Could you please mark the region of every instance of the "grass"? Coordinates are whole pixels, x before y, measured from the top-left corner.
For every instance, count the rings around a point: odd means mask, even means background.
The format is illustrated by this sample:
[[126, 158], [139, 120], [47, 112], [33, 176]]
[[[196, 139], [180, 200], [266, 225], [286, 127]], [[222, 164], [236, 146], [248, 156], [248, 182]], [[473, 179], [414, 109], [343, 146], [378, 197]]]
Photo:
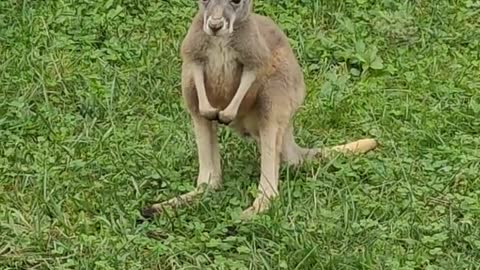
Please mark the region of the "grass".
[[196, 149], [188, 116], [181, 103], [179, 46], [196, 8], [192, 0], [150, 1], [128, 0], [89, 1], [38, 1], [2, 0], [0, 8], [0, 269], [478, 269], [480, 261], [480, 67], [480, 4], [475, 0], [402, 1], [384, 0], [380, 1], [358, 0], [332, 1], [271, 0], [257, 1], [256, 12], [273, 17], [287, 33], [304, 69], [308, 91], [305, 105], [296, 117], [297, 136], [303, 145], [331, 145], [367, 136], [377, 137], [383, 145], [379, 150], [360, 157], [339, 157], [330, 161], [312, 162], [297, 169], [282, 167], [281, 198], [270, 212], [246, 223], [237, 222], [237, 215], [252, 202], [259, 175], [258, 155], [254, 146], [226, 130], [219, 133], [224, 167], [225, 188], [193, 205], [145, 223], [138, 223], [139, 209], [150, 202], [162, 200], [192, 189], [197, 171]]

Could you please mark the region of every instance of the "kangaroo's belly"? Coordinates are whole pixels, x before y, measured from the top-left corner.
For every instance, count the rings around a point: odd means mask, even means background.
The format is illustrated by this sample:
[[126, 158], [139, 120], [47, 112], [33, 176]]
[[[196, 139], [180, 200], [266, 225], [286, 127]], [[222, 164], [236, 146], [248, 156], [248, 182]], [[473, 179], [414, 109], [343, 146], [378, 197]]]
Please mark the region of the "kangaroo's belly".
[[218, 61], [213, 62], [210, 60], [206, 64], [204, 77], [207, 96], [212, 106], [220, 109], [224, 109], [232, 99], [236, 92], [240, 83], [241, 75], [241, 66], [232, 62], [227, 63]]

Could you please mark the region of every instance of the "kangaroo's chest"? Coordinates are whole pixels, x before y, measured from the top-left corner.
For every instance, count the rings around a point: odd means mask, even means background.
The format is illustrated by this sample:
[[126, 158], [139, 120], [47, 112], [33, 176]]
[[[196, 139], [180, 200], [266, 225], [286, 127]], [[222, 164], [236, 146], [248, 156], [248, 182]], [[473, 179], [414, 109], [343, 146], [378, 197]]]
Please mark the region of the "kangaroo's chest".
[[206, 53], [205, 70], [205, 84], [208, 98], [213, 106], [219, 108], [225, 108], [229, 103], [233, 97], [239, 85], [242, 71], [242, 66], [239, 60], [238, 53], [233, 48], [229, 47], [226, 41], [221, 40], [212, 42]]

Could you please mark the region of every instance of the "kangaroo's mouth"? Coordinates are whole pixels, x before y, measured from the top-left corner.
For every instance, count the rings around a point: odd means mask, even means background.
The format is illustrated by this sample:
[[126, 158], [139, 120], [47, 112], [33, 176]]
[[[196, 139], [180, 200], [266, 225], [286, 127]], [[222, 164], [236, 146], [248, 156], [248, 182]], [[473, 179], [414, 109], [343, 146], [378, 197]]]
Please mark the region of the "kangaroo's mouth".
[[213, 36], [225, 36], [233, 33], [233, 26], [235, 22], [235, 15], [231, 16], [231, 18], [227, 19], [225, 17], [221, 17], [217, 18], [212, 16], [208, 16], [205, 14], [204, 18], [204, 22], [203, 29], [206, 34]]

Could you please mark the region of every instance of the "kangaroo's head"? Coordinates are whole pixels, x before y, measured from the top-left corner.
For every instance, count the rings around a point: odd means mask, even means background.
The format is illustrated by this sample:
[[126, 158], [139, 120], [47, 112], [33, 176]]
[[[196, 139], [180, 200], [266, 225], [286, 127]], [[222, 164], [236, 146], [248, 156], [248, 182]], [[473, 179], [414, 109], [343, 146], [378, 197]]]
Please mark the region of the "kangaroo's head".
[[199, 10], [203, 15], [203, 29], [206, 34], [213, 36], [225, 36], [233, 33], [235, 24], [241, 23], [243, 21], [250, 15], [252, 2], [254, 0], [198, 0], [199, 4]]

